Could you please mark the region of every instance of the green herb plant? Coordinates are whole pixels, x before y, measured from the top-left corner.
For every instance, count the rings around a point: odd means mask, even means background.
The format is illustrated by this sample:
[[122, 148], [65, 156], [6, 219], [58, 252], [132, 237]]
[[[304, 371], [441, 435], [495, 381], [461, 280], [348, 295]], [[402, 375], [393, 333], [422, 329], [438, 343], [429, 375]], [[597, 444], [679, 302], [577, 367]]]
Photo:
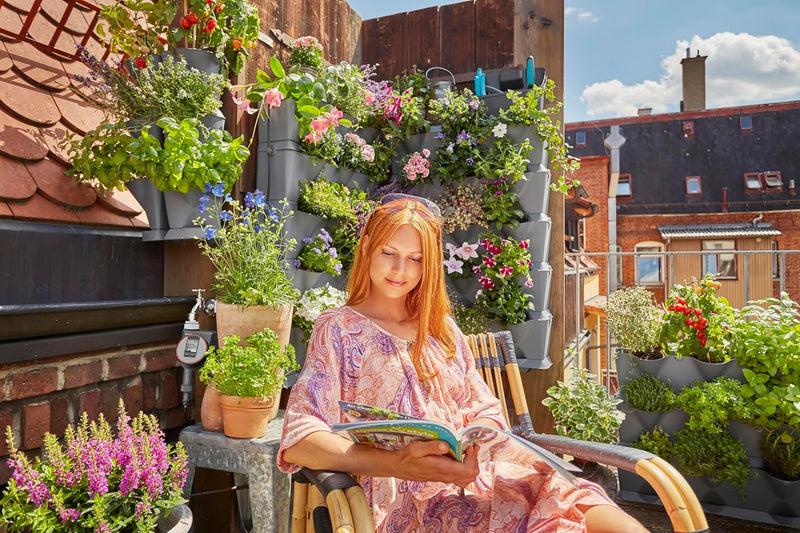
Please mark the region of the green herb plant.
[[644, 359], [657, 359], [665, 356], [659, 342], [659, 337], [663, 323], [663, 313], [656, 304], [653, 294], [644, 287], [637, 286], [616, 290], [609, 295], [605, 308], [609, 330], [619, 344], [624, 348], [629, 349], [634, 356]]
[[747, 382], [742, 388], [742, 395], [752, 402], [753, 416], [752, 422], [770, 429], [786, 426], [800, 430], [800, 387], [797, 380], [800, 375], [800, 307], [784, 292], [779, 299], [768, 299], [752, 302], [741, 310], [732, 328], [735, 335], [730, 347], [730, 353], [743, 368], [744, 376]]
[[644, 431], [631, 445], [632, 447], [650, 452], [667, 461], [671, 460], [674, 454], [673, 444], [668, 434], [664, 431], [662, 427], [658, 426], [650, 431]]
[[294, 347], [290, 344], [281, 348], [277, 334], [272, 330], [267, 328], [246, 338], [246, 345], [241, 345], [239, 336], [231, 335], [224, 337], [220, 347], [210, 347], [203, 365], [200, 370], [200, 380], [207, 384], [213, 382], [216, 390], [223, 395], [245, 397], [273, 397], [283, 384], [285, 373], [300, 369], [295, 358]]
[[554, 417], [556, 431], [560, 435], [582, 440], [605, 443], [617, 443], [617, 432], [626, 415], [615, 407], [622, 401], [609, 395], [605, 387], [593, 381], [594, 376], [583, 369], [577, 369], [574, 375], [565, 382], [558, 381], [557, 384], [547, 389], [548, 397], [541, 402], [550, 409]]
[[627, 402], [634, 408], [649, 412], [669, 411], [675, 407], [676, 396], [669, 383], [657, 377], [647, 374], [643, 374], [631, 380], [621, 387], [622, 392]]
[[703, 430], [687, 428], [681, 430], [675, 435], [674, 456], [682, 473], [693, 476], [709, 476], [712, 482], [719, 483], [725, 481], [731, 482], [737, 489], [741, 498], [745, 498], [744, 488], [747, 480], [753, 477], [744, 448], [741, 442], [726, 432], [718, 433], [713, 433]]
[[797, 430], [791, 431], [783, 429], [773, 429], [767, 431], [761, 438], [759, 447], [762, 454], [765, 470], [773, 476], [783, 480], [794, 481], [800, 480], [800, 434]]
[[742, 384], [731, 378], [722, 376], [710, 382], [698, 382], [690, 387], [685, 387], [676, 399], [676, 405], [688, 414], [687, 427], [692, 430], [701, 431], [711, 434], [720, 434], [725, 432], [730, 420], [734, 419], [744, 421], [750, 419], [750, 405], [745, 400], [742, 393]]

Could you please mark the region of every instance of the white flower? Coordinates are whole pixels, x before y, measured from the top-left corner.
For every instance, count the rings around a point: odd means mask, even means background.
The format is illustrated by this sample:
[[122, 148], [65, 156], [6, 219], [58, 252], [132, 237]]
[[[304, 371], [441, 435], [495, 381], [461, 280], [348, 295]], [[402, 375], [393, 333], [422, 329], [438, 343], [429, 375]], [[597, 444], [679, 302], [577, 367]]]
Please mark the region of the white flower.
[[478, 257], [477, 250], [478, 244], [472, 244], [464, 242], [461, 247], [455, 250], [455, 254], [465, 260]]
[[463, 274], [462, 265], [463, 267], [463, 262], [459, 260], [452, 256], [450, 259], [444, 262], [444, 264], [447, 268], [447, 273], [450, 274], [456, 272]]
[[445, 247], [451, 257], [457, 254], [457, 250], [455, 246], [451, 243], [447, 242], [446, 244], [445, 242]]
[[347, 298], [347, 293], [327, 284], [323, 286], [307, 290], [302, 295], [295, 310], [295, 314], [304, 319], [313, 323], [323, 311], [330, 308], [343, 306], [346, 302]]
[[507, 133], [507, 126], [506, 124], [501, 122], [494, 126], [492, 130], [494, 137], [499, 138], [505, 137]]

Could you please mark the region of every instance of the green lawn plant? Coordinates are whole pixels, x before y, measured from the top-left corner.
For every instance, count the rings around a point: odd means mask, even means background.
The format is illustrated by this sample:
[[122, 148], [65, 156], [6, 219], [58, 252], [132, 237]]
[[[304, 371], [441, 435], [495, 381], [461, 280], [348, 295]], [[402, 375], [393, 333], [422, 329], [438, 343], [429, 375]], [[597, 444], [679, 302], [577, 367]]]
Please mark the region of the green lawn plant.
[[300, 368], [295, 359], [294, 347], [290, 344], [281, 348], [277, 334], [273, 330], [266, 328], [247, 337], [245, 345], [240, 344], [240, 338], [236, 335], [230, 335], [223, 338], [220, 347], [210, 347], [203, 365], [200, 370], [200, 380], [207, 384], [213, 383], [215, 388], [219, 393], [230, 396], [262, 398], [274, 396], [283, 385], [284, 375]]
[[644, 287], [636, 286], [617, 290], [609, 295], [605, 308], [609, 330], [621, 347], [629, 349], [634, 356], [644, 359], [660, 359], [664, 354], [659, 342], [659, 337], [663, 323], [663, 313], [657, 305], [653, 294]]
[[634, 408], [649, 412], [669, 411], [675, 407], [676, 400], [676, 396], [670, 384], [660, 378], [647, 374], [643, 374], [631, 380], [621, 387], [622, 392], [628, 404]]
[[626, 415], [615, 407], [623, 400], [609, 396], [606, 387], [593, 381], [594, 376], [585, 369], [577, 369], [572, 377], [565, 382], [561, 381], [547, 389], [548, 397], [541, 402], [550, 409], [554, 417], [556, 431], [560, 435], [582, 440], [605, 443], [617, 443], [617, 432]]

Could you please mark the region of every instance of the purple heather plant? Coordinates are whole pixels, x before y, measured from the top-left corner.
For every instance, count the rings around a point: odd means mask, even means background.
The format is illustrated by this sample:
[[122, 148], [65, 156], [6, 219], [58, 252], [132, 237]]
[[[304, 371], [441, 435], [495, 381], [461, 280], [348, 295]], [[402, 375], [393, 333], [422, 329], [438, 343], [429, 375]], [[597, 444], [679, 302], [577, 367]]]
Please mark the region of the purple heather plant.
[[119, 532], [155, 532], [159, 517], [185, 501], [181, 496], [187, 473], [187, 456], [181, 442], [168, 445], [155, 417], [141, 412], [132, 420], [126, 413], [121, 400], [115, 435], [101, 413], [98, 421], [89, 422], [88, 415], [84, 412], [77, 427], [67, 426], [62, 444], [54, 434], [46, 433], [43, 456], [32, 461], [14, 446], [14, 434], [9, 426], [6, 431], [10, 455], [8, 463], [13, 475], [0, 499], [0, 523], [8, 532], [49, 531], [82, 532], [98, 531]]

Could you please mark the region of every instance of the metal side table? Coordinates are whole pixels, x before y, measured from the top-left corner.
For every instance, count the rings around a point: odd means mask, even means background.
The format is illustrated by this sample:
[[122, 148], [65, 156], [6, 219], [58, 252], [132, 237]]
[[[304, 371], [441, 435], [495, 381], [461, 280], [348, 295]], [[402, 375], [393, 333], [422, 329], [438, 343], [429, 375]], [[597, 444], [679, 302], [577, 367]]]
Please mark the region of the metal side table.
[[[188, 455], [188, 474], [183, 496], [188, 499], [192, 488], [196, 467], [212, 469], [234, 473], [237, 484], [248, 483], [249, 506], [252, 523], [251, 533], [286, 533], [288, 529], [290, 502], [290, 476], [279, 471], [276, 465], [276, 457], [279, 446], [283, 422], [282, 410], [277, 418], [269, 423], [267, 431], [263, 437], [251, 439], [238, 439], [226, 437], [223, 433], [205, 431], [200, 424], [187, 427], [180, 432], [179, 440], [184, 444]], [[245, 475], [247, 481], [240, 481]]]

